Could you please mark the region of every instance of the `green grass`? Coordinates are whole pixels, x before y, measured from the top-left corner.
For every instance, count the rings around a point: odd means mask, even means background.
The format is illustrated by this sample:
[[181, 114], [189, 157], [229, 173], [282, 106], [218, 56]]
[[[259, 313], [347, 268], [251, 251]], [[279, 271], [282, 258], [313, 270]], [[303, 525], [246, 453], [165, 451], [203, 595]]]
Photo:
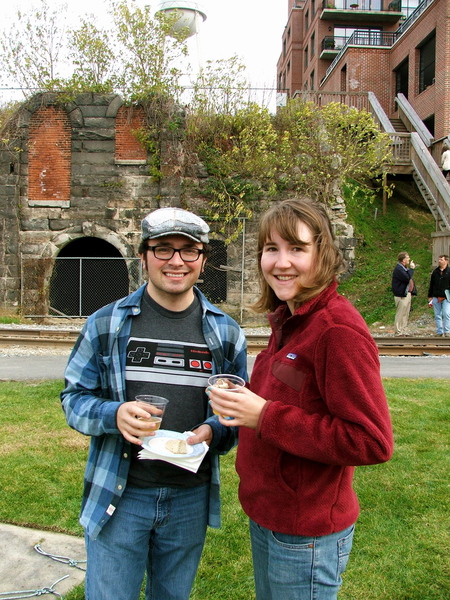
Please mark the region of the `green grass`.
[[427, 295], [431, 271], [437, 265], [432, 265], [432, 245], [431, 234], [435, 229], [435, 221], [428, 208], [423, 204], [412, 202], [406, 203], [405, 199], [394, 196], [387, 201], [386, 215], [382, 214], [382, 204], [380, 198], [369, 204], [361, 192], [352, 198], [347, 187], [345, 195], [349, 223], [353, 225], [357, 243], [355, 251], [355, 272], [348, 280], [341, 283], [338, 290], [348, 298], [360, 312], [370, 327], [374, 323], [393, 325], [395, 313], [395, 306], [391, 288], [391, 279], [399, 251], [407, 251], [417, 265], [414, 278], [419, 292], [417, 297], [413, 299], [413, 312], [410, 318], [415, 319], [429, 313]]
[[[361, 513], [357, 526], [353, 550], [339, 600], [448, 600], [450, 596], [450, 487], [449, 480], [450, 464], [449, 441], [450, 401], [447, 380], [384, 379], [394, 425], [396, 448], [393, 459], [388, 464], [357, 468], [355, 483], [361, 506]], [[59, 401], [60, 381], [34, 383], [0, 382], [0, 521], [82, 536], [81, 528], [77, 522], [88, 440], [66, 426]], [[191, 600], [250, 600], [254, 598], [247, 521], [237, 502], [237, 477], [234, 470], [234, 451], [222, 460], [223, 526], [221, 530], [209, 530], [205, 548]], [[83, 587], [79, 585], [66, 596], [66, 600], [84, 600]]]

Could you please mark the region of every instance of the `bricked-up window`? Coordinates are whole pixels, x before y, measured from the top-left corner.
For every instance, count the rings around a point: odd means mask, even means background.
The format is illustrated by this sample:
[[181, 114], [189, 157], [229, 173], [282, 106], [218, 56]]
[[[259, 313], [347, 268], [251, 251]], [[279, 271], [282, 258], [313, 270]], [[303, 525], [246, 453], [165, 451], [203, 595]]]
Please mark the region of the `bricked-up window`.
[[419, 48], [420, 59], [419, 60], [419, 94], [434, 83], [435, 75], [435, 44], [436, 40], [435, 33], [434, 31]]
[[47, 106], [39, 109], [33, 114], [30, 120], [29, 135], [29, 150], [28, 201], [31, 206], [35, 204], [50, 206], [70, 206], [71, 160], [71, 126], [70, 121], [65, 110], [61, 108], [52, 106]]
[[145, 162], [147, 158], [147, 151], [138, 138], [136, 134], [141, 129], [145, 128], [145, 117], [144, 108], [137, 106], [121, 106], [117, 112], [116, 121], [116, 136], [115, 159], [119, 162]]

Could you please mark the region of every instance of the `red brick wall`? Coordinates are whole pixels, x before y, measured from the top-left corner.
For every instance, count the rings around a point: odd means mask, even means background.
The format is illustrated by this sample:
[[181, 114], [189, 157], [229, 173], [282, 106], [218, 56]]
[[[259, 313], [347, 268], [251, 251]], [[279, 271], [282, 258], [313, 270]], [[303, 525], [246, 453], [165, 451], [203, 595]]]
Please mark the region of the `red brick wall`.
[[141, 143], [136, 136], [135, 132], [144, 127], [145, 123], [145, 114], [142, 107], [133, 107], [121, 106], [117, 112], [116, 123], [116, 145], [115, 156], [116, 160], [147, 160], [147, 150]]
[[38, 109], [30, 118], [29, 141], [29, 156], [28, 197], [29, 201], [48, 203], [70, 202], [71, 164], [71, 125], [65, 109], [50, 106]]

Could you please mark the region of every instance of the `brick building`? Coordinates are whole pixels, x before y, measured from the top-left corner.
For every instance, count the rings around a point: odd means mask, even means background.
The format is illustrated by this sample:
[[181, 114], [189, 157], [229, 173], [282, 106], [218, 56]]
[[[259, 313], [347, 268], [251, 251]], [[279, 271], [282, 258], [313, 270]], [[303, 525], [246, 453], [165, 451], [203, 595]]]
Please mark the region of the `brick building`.
[[282, 38], [282, 52], [277, 65], [278, 90], [286, 90], [291, 97], [302, 91], [311, 90], [322, 92], [373, 92], [389, 117], [395, 117], [397, 109], [395, 98], [399, 92], [403, 93], [435, 139], [443, 138], [450, 133], [450, 31], [448, 24], [450, 13], [449, 0], [377, 0], [288, 0], [288, 19]]
[[323, 104], [334, 101], [366, 109], [372, 113], [381, 128], [391, 136], [395, 164], [391, 171], [390, 176], [413, 179], [436, 221], [436, 232], [432, 234], [433, 264], [441, 253], [450, 254], [450, 188], [439, 169], [443, 147], [450, 146], [450, 0], [287, 0], [288, 19], [282, 38], [282, 51], [277, 65], [278, 91], [292, 97], [300, 97]]

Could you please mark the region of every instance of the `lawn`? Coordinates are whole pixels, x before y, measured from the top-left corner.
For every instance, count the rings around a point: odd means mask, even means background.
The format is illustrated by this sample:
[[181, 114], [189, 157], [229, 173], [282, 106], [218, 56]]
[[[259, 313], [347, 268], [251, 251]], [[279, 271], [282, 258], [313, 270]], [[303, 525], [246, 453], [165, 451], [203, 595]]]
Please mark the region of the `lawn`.
[[[396, 448], [393, 459], [388, 464], [358, 468], [355, 483], [361, 505], [361, 513], [356, 530], [354, 546], [339, 600], [448, 600], [450, 596], [450, 463], [449, 440], [450, 399], [447, 380], [384, 379], [394, 425]], [[68, 429], [59, 402], [60, 381], [45, 382], [0, 382], [0, 424], [2, 432], [0, 443], [0, 521], [63, 532], [81, 536], [82, 532], [77, 520], [88, 439]], [[204, 553], [192, 595], [192, 600], [249, 600], [254, 599], [247, 522], [236, 499], [237, 480], [233, 452], [222, 460], [223, 529], [209, 530]], [[80, 586], [66, 596], [66, 600], [85, 600]]]

